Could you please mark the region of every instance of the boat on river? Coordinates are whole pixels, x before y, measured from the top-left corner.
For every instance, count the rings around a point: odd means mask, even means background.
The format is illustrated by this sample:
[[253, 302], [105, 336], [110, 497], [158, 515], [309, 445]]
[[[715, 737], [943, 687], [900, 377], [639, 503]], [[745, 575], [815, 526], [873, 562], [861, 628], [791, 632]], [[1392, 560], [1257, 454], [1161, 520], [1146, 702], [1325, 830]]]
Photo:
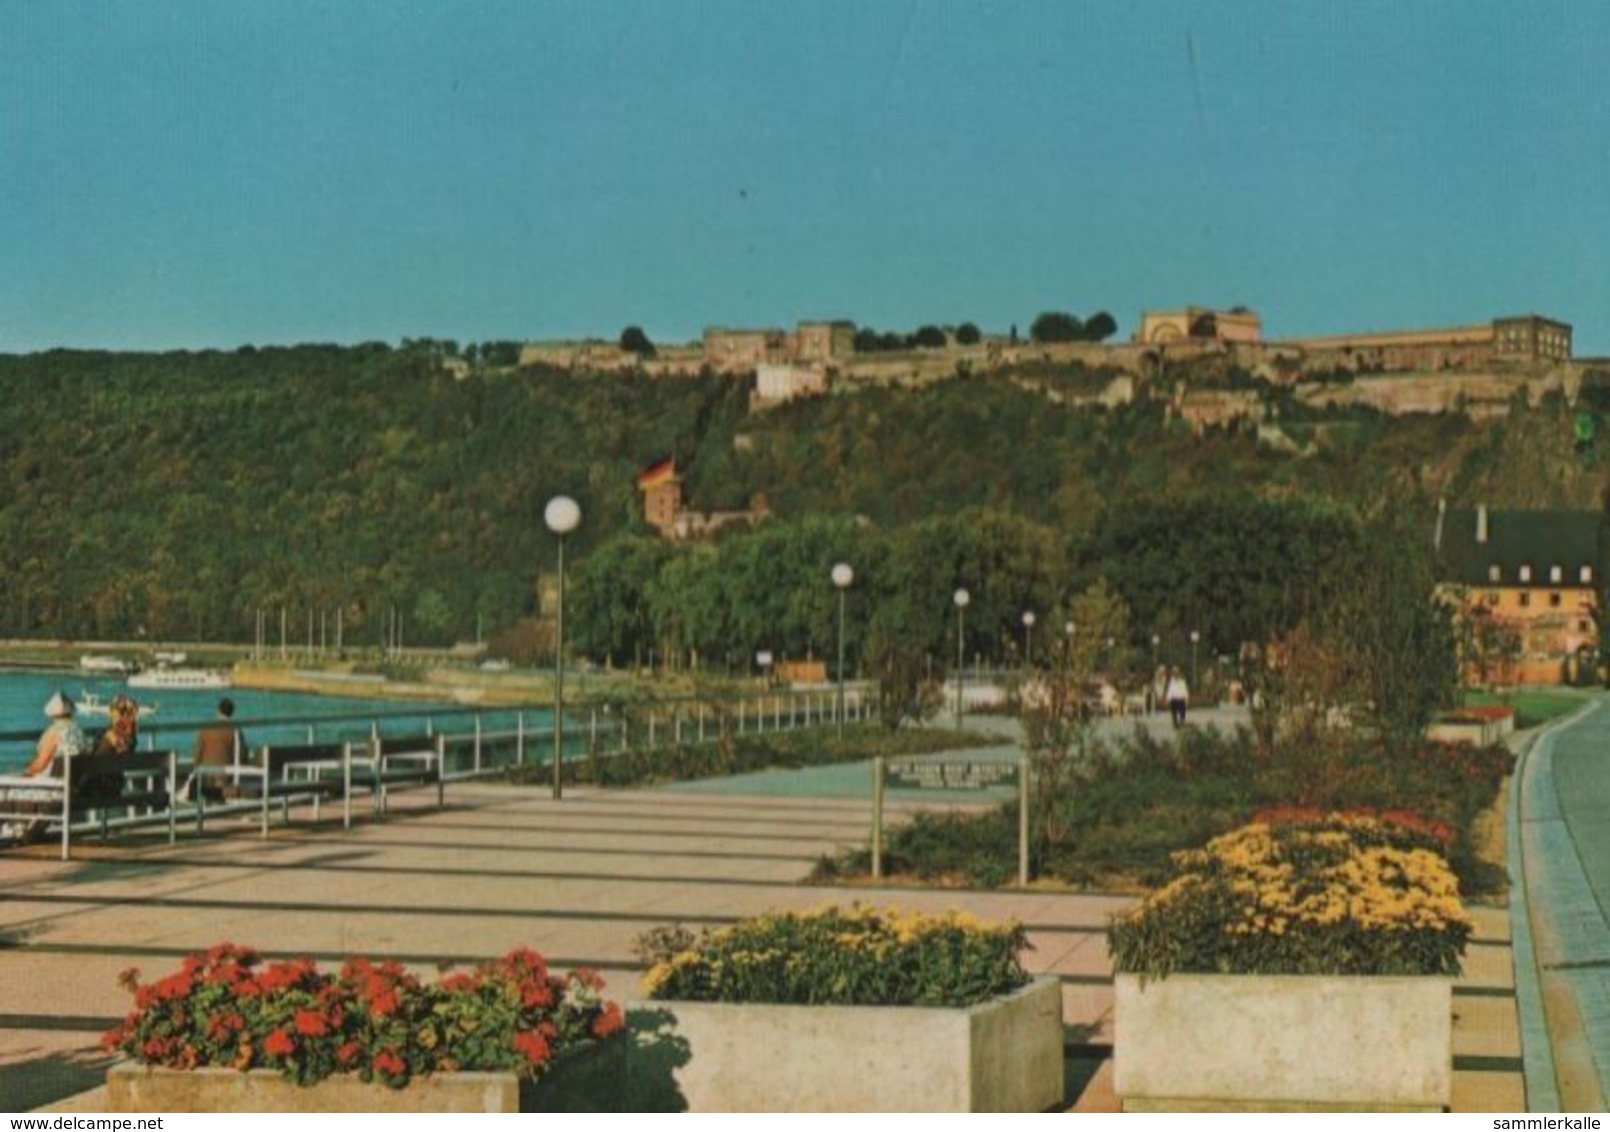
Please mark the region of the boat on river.
[[225, 689], [232, 687], [232, 682], [229, 676], [219, 670], [190, 668], [159, 667], [130, 675], [126, 682], [128, 687], [143, 689], [199, 690]]
[[[80, 715], [110, 716], [110, 701], [105, 700], [96, 693], [85, 689], [75, 700], [75, 712]], [[136, 702], [138, 718], [145, 718], [155, 713], [159, 709], [157, 704]]]

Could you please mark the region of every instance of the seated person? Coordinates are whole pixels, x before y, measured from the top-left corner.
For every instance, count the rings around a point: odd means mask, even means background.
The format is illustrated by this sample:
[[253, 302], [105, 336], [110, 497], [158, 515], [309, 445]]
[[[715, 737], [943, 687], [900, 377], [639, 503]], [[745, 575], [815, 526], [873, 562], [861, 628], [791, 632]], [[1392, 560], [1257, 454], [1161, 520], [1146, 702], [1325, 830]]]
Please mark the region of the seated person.
[[[52, 721], [38, 739], [34, 758], [23, 772], [26, 777], [63, 777], [66, 761], [84, 751], [85, 739], [74, 718], [74, 703], [59, 690], [49, 698], [43, 711]], [[0, 823], [0, 841], [33, 841], [44, 832], [48, 823], [43, 821]], [[6, 790], [5, 800], [9, 808], [17, 808], [16, 803], [40, 802], [44, 803], [59, 802], [59, 795], [51, 791], [14, 788]]]
[[[197, 767], [221, 767], [233, 765], [236, 761], [237, 744], [243, 754], [246, 744], [245, 738], [233, 721], [235, 704], [228, 696], [219, 701], [216, 720], [197, 733], [193, 750], [193, 758]], [[201, 779], [207, 801], [216, 801], [224, 798], [223, 784], [218, 778]]]
[[132, 754], [136, 751], [138, 735], [138, 708], [134, 700], [126, 694], [119, 694], [113, 700], [109, 708], [109, 725], [97, 741], [94, 754]]

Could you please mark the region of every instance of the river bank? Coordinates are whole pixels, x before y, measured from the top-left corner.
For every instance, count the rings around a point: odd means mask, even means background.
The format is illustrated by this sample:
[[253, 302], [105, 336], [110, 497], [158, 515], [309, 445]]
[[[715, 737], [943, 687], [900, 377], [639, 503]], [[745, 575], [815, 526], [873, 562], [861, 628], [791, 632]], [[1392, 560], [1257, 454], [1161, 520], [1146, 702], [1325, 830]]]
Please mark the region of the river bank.
[[[253, 657], [250, 647], [188, 642], [44, 641], [0, 639], [0, 668], [80, 674], [82, 657], [110, 657], [140, 667], [155, 666], [157, 654], [184, 654], [186, 667], [214, 668], [227, 672], [236, 687], [268, 692], [285, 692], [349, 698], [403, 700], [464, 706], [511, 707], [547, 705], [554, 701], [554, 671], [550, 668], [486, 669], [474, 657], [456, 650], [410, 649], [391, 657], [310, 650], [284, 657]], [[584, 665], [565, 670], [566, 702], [656, 700], [685, 696], [698, 691], [756, 691], [758, 683], [744, 680], [694, 679], [683, 673], [607, 671]]]

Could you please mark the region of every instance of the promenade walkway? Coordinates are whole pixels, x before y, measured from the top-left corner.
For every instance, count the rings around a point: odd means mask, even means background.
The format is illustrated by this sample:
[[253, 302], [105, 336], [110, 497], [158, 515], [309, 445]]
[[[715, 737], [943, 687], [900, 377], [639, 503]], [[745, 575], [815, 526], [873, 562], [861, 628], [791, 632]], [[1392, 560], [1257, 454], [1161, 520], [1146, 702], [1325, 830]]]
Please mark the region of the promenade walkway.
[[1602, 694], [1536, 740], [1523, 759], [1511, 807], [1511, 872], [1517, 897], [1513, 903], [1528, 1094], [1534, 1111], [1603, 1112], [1610, 1097], [1610, 878], [1610, 708]]
[[[45, 854], [0, 853], [0, 1109], [96, 1110], [105, 1062], [95, 1047], [99, 1036], [129, 1005], [116, 976], [129, 966], [165, 973], [185, 954], [226, 939], [276, 955], [310, 955], [331, 963], [356, 953], [397, 958], [426, 970], [531, 945], [561, 968], [584, 965], [602, 970], [612, 997], [634, 997], [638, 972], [632, 941], [645, 929], [675, 921], [696, 928], [764, 911], [863, 900], [925, 910], [963, 908], [985, 917], [1022, 920], [1033, 946], [1027, 965], [1062, 978], [1068, 1047], [1067, 1105], [1082, 1111], [1110, 1110], [1111, 974], [1103, 936], [1108, 918], [1129, 898], [1056, 892], [801, 886], [818, 857], [867, 840], [869, 820], [867, 796], [809, 794], [807, 774], [794, 789], [572, 790], [558, 803], [541, 790], [475, 782], [454, 787], [447, 810], [426, 807], [424, 797], [398, 796], [392, 817], [342, 832], [338, 825], [294, 825], [262, 840], [245, 824], [181, 843], [86, 845], [84, 859], [64, 865]], [[1506, 911], [1480, 907], [1477, 937], [1455, 996], [1455, 1110], [1516, 1111], [1525, 1106]], [[891, 813], [921, 804], [890, 797]]]

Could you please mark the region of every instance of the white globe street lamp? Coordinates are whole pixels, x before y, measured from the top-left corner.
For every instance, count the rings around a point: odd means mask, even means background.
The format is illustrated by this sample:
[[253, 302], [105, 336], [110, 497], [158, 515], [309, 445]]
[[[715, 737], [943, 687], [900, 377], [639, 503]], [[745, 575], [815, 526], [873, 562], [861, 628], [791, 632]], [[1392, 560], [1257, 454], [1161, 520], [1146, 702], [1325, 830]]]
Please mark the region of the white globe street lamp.
[[1025, 630], [1025, 668], [1032, 668], [1032, 629], [1036, 621], [1036, 615], [1031, 611], [1025, 611], [1022, 615], [1021, 620]]
[[1152, 661], [1152, 671], [1149, 678], [1149, 695], [1154, 701], [1152, 705], [1154, 710], [1162, 711], [1166, 696], [1165, 687], [1159, 687], [1157, 674], [1158, 670], [1160, 636], [1155, 633], [1151, 637]]
[[831, 579], [839, 594], [838, 623], [837, 721], [837, 735], [842, 738], [844, 727], [845, 707], [844, 654], [845, 593], [855, 579], [853, 569], [846, 563], [841, 562], [833, 566], [831, 573]]
[[561, 495], [549, 500], [544, 511], [544, 523], [558, 538], [558, 596], [556, 622], [554, 741], [552, 796], [556, 801], [562, 798], [564, 644], [564, 608], [565, 586], [564, 537], [576, 529], [581, 519], [580, 507], [571, 497]]
[[966, 588], [958, 588], [953, 595], [953, 600], [957, 610], [957, 682], [955, 720], [957, 729], [961, 729], [963, 710], [964, 620], [964, 611], [970, 600], [970, 596]]

